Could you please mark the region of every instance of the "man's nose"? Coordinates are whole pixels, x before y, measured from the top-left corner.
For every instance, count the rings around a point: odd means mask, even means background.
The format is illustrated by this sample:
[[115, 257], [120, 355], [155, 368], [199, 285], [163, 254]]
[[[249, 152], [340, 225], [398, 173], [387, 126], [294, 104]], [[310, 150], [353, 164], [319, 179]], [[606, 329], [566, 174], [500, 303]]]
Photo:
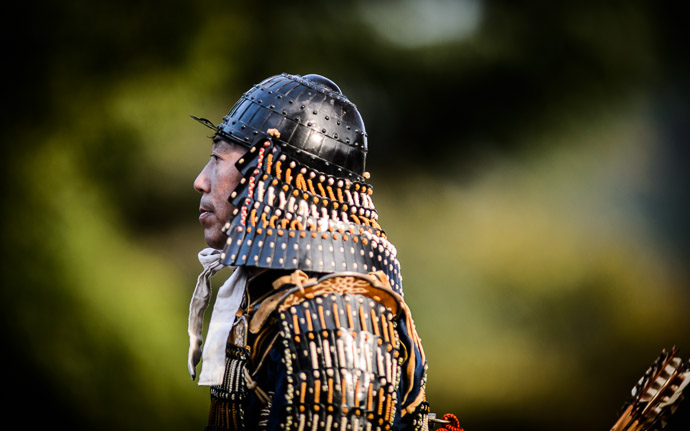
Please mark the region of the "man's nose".
[[207, 172], [208, 168], [208, 163], [202, 170], [199, 174], [194, 181], [193, 185], [195, 190], [201, 193], [210, 193], [210, 183]]

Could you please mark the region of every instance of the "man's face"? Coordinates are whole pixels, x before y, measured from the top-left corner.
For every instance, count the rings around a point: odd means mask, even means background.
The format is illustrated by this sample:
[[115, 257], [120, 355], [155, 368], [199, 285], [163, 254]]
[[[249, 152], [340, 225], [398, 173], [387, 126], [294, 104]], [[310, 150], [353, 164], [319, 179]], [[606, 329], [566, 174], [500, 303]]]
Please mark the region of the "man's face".
[[231, 193], [239, 183], [242, 177], [240, 173], [235, 167], [237, 160], [247, 151], [245, 147], [216, 137], [212, 149], [212, 153], [209, 161], [194, 181], [194, 188], [202, 194], [199, 210], [200, 214], [199, 219], [204, 231], [205, 240], [209, 246], [218, 249], [222, 249], [227, 238], [222, 231], [222, 227], [230, 218], [235, 207], [228, 200]]

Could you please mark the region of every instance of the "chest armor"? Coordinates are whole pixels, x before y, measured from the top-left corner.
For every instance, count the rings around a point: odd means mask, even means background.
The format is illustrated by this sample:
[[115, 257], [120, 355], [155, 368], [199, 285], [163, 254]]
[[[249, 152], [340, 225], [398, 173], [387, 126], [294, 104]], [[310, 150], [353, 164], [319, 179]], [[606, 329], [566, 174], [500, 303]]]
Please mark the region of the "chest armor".
[[[271, 350], [279, 349], [285, 380], [282, 392], [274, 395], [280, 398], [280, 429], [287, 431], [384, 431], [392, 429], [396, 416], [413, 415], [416, 430], [426, 428], [426, 406], [423, 381], [413, 384], [416, 378], [414, 372], [425, 358], [405, 302], [387, 285], [385, 275], [343, 273], [326, 276], [318, 280], [308, 278], [305, 273], [297, 272], [274, 281], [275, 293], [249, 308], [249, 314], [238, 319], [229, 339], [223, 386], [212, 388], [212, 405], [209, 429], [245, 429], [245, 405], [250, 389], [254, 389], [266, 405], [258, 422], [260, 428], [266, 427], [274, 388], [254, 387]], [[402, 338], [400, 324], [408, 328]]]

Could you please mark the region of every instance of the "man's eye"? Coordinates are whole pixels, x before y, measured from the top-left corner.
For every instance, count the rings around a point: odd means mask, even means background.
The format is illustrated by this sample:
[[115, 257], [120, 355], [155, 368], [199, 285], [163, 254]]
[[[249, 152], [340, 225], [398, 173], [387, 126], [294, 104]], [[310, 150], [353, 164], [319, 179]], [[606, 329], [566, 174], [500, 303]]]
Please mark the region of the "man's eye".
[[215, 160], [213, 161], [217, 161], [221, 160], [220, 157], [215, 154], [211, 154], [210, 157]]

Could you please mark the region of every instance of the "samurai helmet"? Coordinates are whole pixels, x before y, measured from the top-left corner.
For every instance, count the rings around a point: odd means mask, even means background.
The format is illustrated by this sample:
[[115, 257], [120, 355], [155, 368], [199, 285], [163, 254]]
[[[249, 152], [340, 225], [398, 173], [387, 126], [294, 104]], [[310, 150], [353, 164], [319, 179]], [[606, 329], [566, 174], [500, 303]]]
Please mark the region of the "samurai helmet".
[[365, 159], [367, 151], [367, 137], [362, 119], [354, 104], [345, 97], [335, 83], [321, 75], [295, 75], [281, 74], [264, 80], [246, 92], [217, 127], [208, 120], [192, 117], [216, 131], [217, 136], [246, 146], [248, 150], [235, 164], [243, 177], [228, 199], [236, 210], [223, 229], [228, 237], [221, 256], [221, 262], [226, 265], [330, 273], [344, 271], [364, 273], [384, 273], [394, 290], [402, 292], [400, 268], [395, 247], [390, 243], [378, 222], [378, 215], [372, 200], [373, 188], [365, 182]]
[[255, 142], [268, 137], [268, 130], [277, 131], [272, 137], [275, 143], [283, 147], [283, 152], [302, 163], [327, 174], [352, 180], [361, 180], [364, 172], [367, 149], [367, 137], [363, 120], [355, 105], [345, 96], [333, 81], [320, 75], [310, 74], [305, 76], [282, 74], [265, 79], [243, 94], [218, 126], [213, 126], [208, 120], [196, 119], [216, 128], [216, 133], [221, 137], [249, 147]]

